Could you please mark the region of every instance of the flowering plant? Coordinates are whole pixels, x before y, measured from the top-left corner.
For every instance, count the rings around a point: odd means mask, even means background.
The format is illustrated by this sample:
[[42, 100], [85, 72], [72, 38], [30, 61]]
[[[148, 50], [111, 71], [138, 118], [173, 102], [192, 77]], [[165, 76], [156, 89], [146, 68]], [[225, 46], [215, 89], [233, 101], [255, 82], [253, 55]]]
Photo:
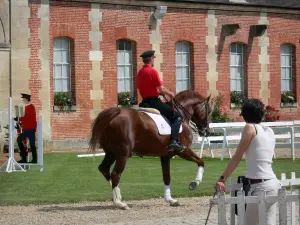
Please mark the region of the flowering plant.
[[56, 92], [54, 95], [54, 105], [60, 107], [61, 109], [67, 106], [71, 107], [74, 103], [74, 101], [72, 97], [72, 94], [67, 92]]
[[243, 105], [244, 101], [247, 99], [244, 93], [239, 91], [233, 91], [231, 92], [230, 93], [230, 102], [240, 106]]
[[279, 110], [276, 110], [274, 106], [268, 105], [267, 105], [264, 110], [265, 114], [265, 118], [264, 121], [267, 122], [272, 122], [276, 121], [280, 119], [279, 112], [278, 114]]
[[212, 113], [212, 122], [230, 122], [234, 121], [228, 116], [228, 111], [229, 111], [228, 107], [224, 105], [224, 96], [222, 95], [218, 95], [212, 99], [212, 106], [213, 104]]
[[118, 93], [118, 104], [122, 106], [128, 107], [133, 105], [136, 104], [137, 101], [135, 97], [131, 97], [130, 94], [130, 92], [122, 92]]
[[282, 92], [281, 95], [281, 102], [284, 103], [296, 103], [297, 101], [296, 95], [290, 91], [284, 91], [286, 92]]

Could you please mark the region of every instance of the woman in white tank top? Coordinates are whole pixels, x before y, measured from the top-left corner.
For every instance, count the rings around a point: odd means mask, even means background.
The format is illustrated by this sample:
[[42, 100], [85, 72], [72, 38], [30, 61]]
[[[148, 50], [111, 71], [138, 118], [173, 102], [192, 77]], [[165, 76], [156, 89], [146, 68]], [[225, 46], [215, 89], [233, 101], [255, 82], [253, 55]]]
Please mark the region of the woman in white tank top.
[[[264, 105], [259, 99], [247, 99], [243, 105], [241, 114], [246, 122], [247, 123], [242, 132], [241, 140], [234, 155], [228, 164], [222, 175], [216, 184], [220, 191], [225, 191], [226, 187], [225, 183], [227, 176], [228, 178], [238, 165], [244, 154], [245, 154], [247, 167], [246, 176], [249, 180], [251, 187], [248, 195], [257, 196], [260, 190], [265, 190], [267, 195], [276, 195], [281, 186], [274, 173], [272, 167], [272, 160], [275, 148], [275, 136], [273, 131], [270, 127], [265, 127], [260, 124], [264, 116]], [[246, 213], [246, 225], [259, 225], [258, 217], [258, 204], [247, 204]], [[276, 204], [267, 204], [267, 225], [276, 225]]]

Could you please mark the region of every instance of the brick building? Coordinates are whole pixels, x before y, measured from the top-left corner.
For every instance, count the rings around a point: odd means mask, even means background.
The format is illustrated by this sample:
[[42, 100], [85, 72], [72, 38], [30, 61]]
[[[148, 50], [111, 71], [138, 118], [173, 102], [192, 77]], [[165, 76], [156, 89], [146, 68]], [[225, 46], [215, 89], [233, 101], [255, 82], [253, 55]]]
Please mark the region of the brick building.
[[[44, 135], [47, 140], [51, 141], [84, 139], [88, 137], [92, 120], [102, 109], [117, 105], [118, 92], [129, 91], [136, 96], [135, 78], [137, 71], [143, 65], [139, 56], [144, 50], [152, 49], [156, 51], [155, 67], [159, 72], [165, 86], [176, 92], [189, 88], [194, 89], [205, 95], [211, 93], [215, 95], [222, 93], [225, 97], [225, 102], [231, 109], [231, 114], [235, 115], [240, 111], [230, 103], [230, 92], [235, 91], [243, 93], [249, 97], [260, 98], [264, 103], [273, 105], [281, 111], [281, 119], [299, 119], [298, 104], [288, 105], [281, 102], [281, 91], [290, 91], [300, 99], [300, 20], [300, 4], [298, 0], [284, 2], [280, 0], [194, 0], [162, 1], [140, 0], [59, 0], [21, 0], [13, 1], [3, 0], [0, 4], [0, 13], [3, 23], [0, 38], [0, 61], [1, 65], [0, 78], [0, 110], [7, 110], [7, 98], [11, 93], [14, 105], [21, 103], [20, 92], [32, 93], [32, 102], [36, 105], [39, 114], [44, 115]], [[59, 92], [68, 92], [74, 100], [72, 110], [65, 112], [54, 106], [54, 95]], [[11, 8], [11, 21], [9, 14]]]

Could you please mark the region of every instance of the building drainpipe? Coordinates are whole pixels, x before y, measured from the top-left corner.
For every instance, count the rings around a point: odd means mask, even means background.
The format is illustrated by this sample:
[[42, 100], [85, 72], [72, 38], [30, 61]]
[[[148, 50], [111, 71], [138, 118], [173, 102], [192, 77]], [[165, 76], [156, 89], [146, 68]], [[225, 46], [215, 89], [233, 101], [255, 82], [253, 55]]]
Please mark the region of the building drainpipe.
[[9, 45], [10, 43], [9, 52], [9, 77], [10, 93], [10, 97], [12, 97], [12, 43], [11, 39], [12, 41], [11, 34], [12, 34], [11, 29], [12, 24], [11, 19], [11, 0], [9, 0]]

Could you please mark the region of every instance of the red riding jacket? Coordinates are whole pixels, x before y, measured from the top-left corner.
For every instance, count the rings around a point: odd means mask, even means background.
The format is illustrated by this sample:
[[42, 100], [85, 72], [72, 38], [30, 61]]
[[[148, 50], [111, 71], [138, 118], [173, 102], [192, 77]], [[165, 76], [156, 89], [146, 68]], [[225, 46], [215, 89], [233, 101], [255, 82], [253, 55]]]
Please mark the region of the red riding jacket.
[[32, 130], [37, 128], [36, 113], [34, 105], [30, 104], [26, 106], [25, 105], [25, 110], [24, 117], [20, 117], [20, 125], [21, 125], [23, 130]]

